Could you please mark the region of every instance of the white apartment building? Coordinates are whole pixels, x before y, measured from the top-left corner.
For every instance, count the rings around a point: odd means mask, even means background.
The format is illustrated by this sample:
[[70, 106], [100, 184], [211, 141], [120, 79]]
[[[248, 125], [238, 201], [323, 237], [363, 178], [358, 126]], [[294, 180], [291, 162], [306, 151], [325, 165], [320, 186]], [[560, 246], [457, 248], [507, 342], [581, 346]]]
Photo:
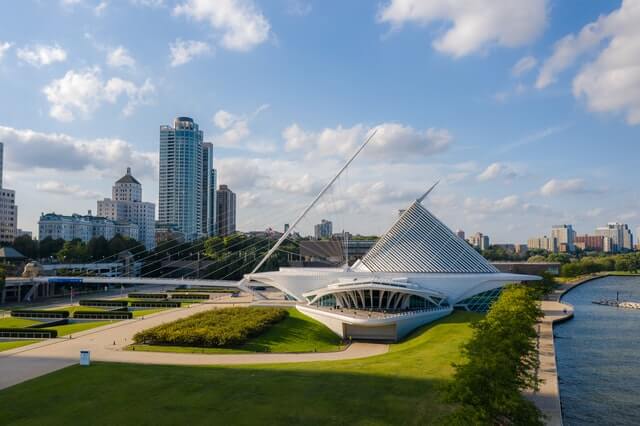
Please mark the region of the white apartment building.
[[561, 251], [570, 252], [575, 252], [575, 246], [574, 242], [576, 234], [571, 225], [563, 224], [561, 225], [553, 225], [551, 234], [552, 238], [557, 238], [558, 249]]
[[61, 239], [68, 241], [79, 239], [86, 243], [95, 237], [103, 237], [108, 240], [112, 239], [117, 233], [125, 237], [139, 240], [139, 227], [134, 223], [110, 220], [103, 217], [92, 216], [90, 211], [89, 214], [85, 215], [74, 214], [70, 215], [62, 215], [54, 213], [42, 214], [38, 223], [39, 227], [39, 240], [43, 240], [48, 237], [55, 239]]
[[112, 188], [112, 199], [106, 198], [97, 202], [97, 213], [99, 217], [103, 217], [113, 221], [136, 224], [138, 228], [138, 236], [137, 240], [144, 244], [147, 250], [153, 249], [155, 245], [155, 204], [142, 201], [142, 188], [140, 182], [132, 176], [130, 168], [127, 168], [126, 174], [116, 182]]
[[611, 240], [609, 246], [610, 247], [605, 247], [605, 251], [610, 252], [619, 252], [633, 249], [633, 236], [630, 229], [627, 224], [623, 224], [615, 222], [611, 222], [605, 226], [596, 228], [595, 235], [602, 236]]
[[527, 246], [529, 250], [536, 249], [540, 249], [548, 251], [556, 254], [559, 250], [558, 238], [552, 236], [551, 238], [545, 236], [542, 237], [538, 237], [532, 238], [528, 240]]

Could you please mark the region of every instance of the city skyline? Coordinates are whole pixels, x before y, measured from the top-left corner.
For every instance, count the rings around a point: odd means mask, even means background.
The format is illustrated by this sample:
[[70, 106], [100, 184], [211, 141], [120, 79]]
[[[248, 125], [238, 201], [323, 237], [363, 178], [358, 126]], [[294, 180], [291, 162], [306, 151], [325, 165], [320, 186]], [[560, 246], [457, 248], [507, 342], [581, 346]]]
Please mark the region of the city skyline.
[[[299, 231], [308, 235], [322, 218], [332, 219], [336, 230], [379, 235], [393, 222], [398, 208], [415, 198], [436, 179], [444, 181], [429, 199], [429, 208], [456, 228], [488, 234], [494, 242], [523, 242], [535, 235], [545, 235], [555, 223], [572, 223], [580, 236], [610, 222], [628, 223], [634, 232], [640, 221], [637, 196], [634, 190], [638, 103], [624, 93], [634, 93], [638, 86], [607, 87], [605, 76], [617, 69], [611, 58], [618, 53], [611, 41], [631, 39], [637, 30], [624, 23], [639, 18], [633, 2], [608, 1], [575, 6], [557, 1], [531, 1], [521, 12], [532, 18], [518, 28], [504, 24], [520, 17], [498, 14], [499, 5], [485, 4], [487, 25], [495, 30], [467, 41], [453, 30], [464, 31], [464, 17], [444, 8], [439, 13], [414, 7], [412, 15], [399, 7], [400, 1], [341, 6], [329, 33], [325, 20], [334, 5], [317, 2], [230, 2], [228, 7], [262, 30], [252, 34], [226, 24], [217, 25], [197, 1], [105, 2], [86, 0], [75, 2], [24, 2], [13, 6], [15, 14], [31, 17], [22, 23], [0, 18], [5, 31], [0, 39], [0, 87], [6, 100], [1, 106], [0, 139], [5, 145], [5, 186], [16, 190], [19, 228], [35, 231], [40, 213], [50, 211], [68, 214], [95, 209], [95, 200], [109, 196], [111, 183], [130, 165], [145, 188], [146, 200], [158, 204], [158, 126], [182, 115], [193, 117], [212, 144], [219, 181], [237, 192], [239, 230], [280, 229], [319, 188], [372, 127], [380, 127], [378, 140], [338, 185], [332, 200], [321, 204]], [[595, 21], [596, 44], [583, 42], [581, 30]], [[626, 55], [624, 65], [630, 68], [640, 55]], [[362, 214], [374, 211], [370, 221], [357, 220]], [[611, 102], [600, 101], [605, 90]]]

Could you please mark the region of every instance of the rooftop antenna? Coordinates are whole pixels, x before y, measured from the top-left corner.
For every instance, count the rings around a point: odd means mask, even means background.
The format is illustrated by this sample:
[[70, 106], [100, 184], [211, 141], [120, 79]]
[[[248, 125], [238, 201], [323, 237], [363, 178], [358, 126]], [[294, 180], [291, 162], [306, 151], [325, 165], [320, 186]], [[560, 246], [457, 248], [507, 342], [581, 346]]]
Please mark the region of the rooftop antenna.
[[440, 181], [438, 180], [419, 198], [417, 200], [418, 203], [422, 203], [422, 202], [432, 191], [439, 183]]
[[[266, 254], [249, 275], [257, 272], [263, 265], [266, 261], [279, 247], [293, 231], [299, 223], [315, 205], [353, 161], [374, 137], [378, 129], [376, 128], [366, 139], [363, 144], [359, 147], [349, 159], [330, 181], [325, 186], [309, 205], [304, 210], [290, 226], [288, 230], [284, 233], [276, 243]], [[242, 286], [247, 280], [244, 276], [237, 285]]]

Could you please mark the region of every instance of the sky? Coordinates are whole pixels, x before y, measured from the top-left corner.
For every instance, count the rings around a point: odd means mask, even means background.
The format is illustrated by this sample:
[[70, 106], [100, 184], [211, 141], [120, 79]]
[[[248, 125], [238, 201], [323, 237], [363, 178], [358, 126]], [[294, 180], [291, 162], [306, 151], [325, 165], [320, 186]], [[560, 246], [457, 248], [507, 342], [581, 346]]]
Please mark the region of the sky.
[[10, 13], [0, 14], [0, 141], [4, 143], [4, 187], [16, 190], [20, 228], [37, 232], [37, 221], [42, 212], [69, 214], [96, 210], [96, 200], [110, 196], [113, 183], [130, 166], [143, 185], [143, 200], [157, 203], [159, 126], [172, 123], [175, 116], [190, 116], [201, 126], [206, 141], [213, 142], [219, 181], [238, 193], [238, 225], [241, 230], [281, 229], [295, 217], [375, 128], [375, 138], [299, 227], [307, 234], [322, 217], [334, 221], [334, 232], [345, 229], [353, 233], [380, 234], [392, 224], [398, 210], [407, 206], [436, 181], [441, 182], [424, 204], [451, 228], [488, 234], [494, 242], [526, 242], [528, 237], [549, 234], [552, 224], [571, 223], [579, 234], [592, 233], [595, 227], [614, 220], [640, 226], [637, 184], [640, 120], [640, 0], [587, 2], [579, 0], [391, 0], [350, 2], [326, 0], [27, 0], [11, 3]]

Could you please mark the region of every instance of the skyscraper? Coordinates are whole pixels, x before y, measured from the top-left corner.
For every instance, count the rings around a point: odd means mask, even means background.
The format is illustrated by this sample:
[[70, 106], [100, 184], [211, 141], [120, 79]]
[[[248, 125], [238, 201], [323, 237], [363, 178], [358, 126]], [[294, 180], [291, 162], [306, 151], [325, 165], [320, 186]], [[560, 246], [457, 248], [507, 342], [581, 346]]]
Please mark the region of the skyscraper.
[[3, 149], [4, 145], [0, 141], [0, 243], [13, 243], [17, 233], [17, 207], [15, 204], [15, 190], [6, 189], [2, 186], [3, 162]]
[[633, 236], [627, 224], [623, 224], [615, 222], [612, 222], [603, 227], [596, 228], [595, 235], [601, 236], [610, 239], [610, 246], [605, 248], [605, 251], [618, 252], [633, 249]]
[[202, 233], [209, 237], [217, 234], [216, 218], [216, 212], [217, 206], [216, 199], [217, 177], [217, 173], [213, 165], [213, 145], [210, 143], [203, 143], [202, 168], [202, 204], [201, 225]]
[[218, 235], [223, 236], [231, 235], [236, 232], [236, 194], [229, 189], [227, 185], [220, 185], [219, 190], [216, 191], [217, 213], [217, 219]]
[[557, 238], [558, 248], [559, 246], [560, 251], [567, 252], [574, 252], [575, 250], [574, 241], [576, 232], [572, 229], [572, 225], [563, 224], [561, 225], [553, 225], [552, 228], [551, 236]]
[[146, 250], [154, 249], [155, 245], [155, 204], [148, 202], [142, 202], [142, 187], [139, 181], [132, 176], [130, 168], [128, 166], [126, 173], [123, 177], [116, 181], [112, 189], [112, 199], [106, 198], [97, 202], [97, 210], [98, 216], [110, 219], [119, 222], [129, 222], [138, 225], [138, 240], [145, 245]]
[[159, 188], [159, 209], [158, 224], [162, 227], [170, 228], [179, 233], [188, 241], [198, 238], [203, 232], [202, 210], [203, 206], [202, 176], [203, 172], [203, 134], [198, 125], [190, 117], [177, 117], [174, 121], [174, 127], [164, 125], [160, 127], [160, 165]]
[[315, 239], [330, 238], [333, 233], [332, 222], [326, 219], [322, 219], [320, 224], [314, 225], [314, 235]]

